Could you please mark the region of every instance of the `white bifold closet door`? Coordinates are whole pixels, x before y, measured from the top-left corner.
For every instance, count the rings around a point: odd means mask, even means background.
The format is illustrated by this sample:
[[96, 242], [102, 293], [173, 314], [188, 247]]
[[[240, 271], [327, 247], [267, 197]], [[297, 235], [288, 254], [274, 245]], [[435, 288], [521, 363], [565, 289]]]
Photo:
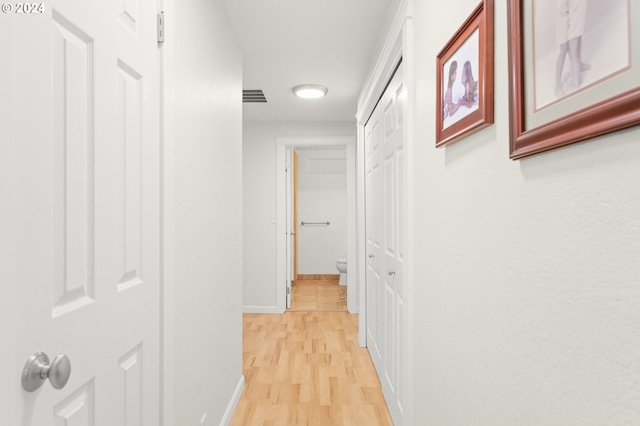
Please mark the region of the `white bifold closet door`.
[[404, 114], [407, 99], [403, 81], [402, 65], [400, 64], [365, 127], [366, 219], [366, 296], [367, 304], [366, 333], [367, 345], [377, 371], [388, 407], [395, 423], [402, 425], [406, 398], [404, 394], [405, 360], [406, 354], [400, 349], [406, 347], [406, 333], [407, 323], [405, 303], [404, 257], [405, 249], [403, 221], [405, 217], [404, 180], [405, 161], [404, 150]]

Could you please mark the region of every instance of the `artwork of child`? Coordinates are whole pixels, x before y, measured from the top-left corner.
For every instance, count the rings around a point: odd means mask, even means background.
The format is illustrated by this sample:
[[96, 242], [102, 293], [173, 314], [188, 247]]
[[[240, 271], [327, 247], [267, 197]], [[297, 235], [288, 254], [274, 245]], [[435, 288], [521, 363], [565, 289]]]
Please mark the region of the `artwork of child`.
[[566, 57], [568, 54], [570, 63], [570, 78], [567, 84], [569, 90], [572, 91], [580, 87], [582, 83], [582, 72], [590, 69], [590, 65], [582, 62], [582, 38], [586, 15], [587, 0], [557, 0], [556, 29], [556, 39], [559, 46], [559, 52], [556, 64], [556, 84], [555, 93], [558, 98], [565, 96], [565, 88], [562, 82], [563, 69]]
[[463, 66], [463, 70], [461, 78], [461, 81], [465, 89], [464, 95], [461, 101], [465, 105], [463, 106], [471, 107], [477, 104], [478, 100], [478, 82], [474, 79], [473, 74], [471, 63], [468, 59]]
[[452, 116], [457, 111], [461, 104], [453, 100], [453, 90], [454, 83], [456, 79], [457, 73], [457, 61], [452, 61], [449, 67], [447, 87], [444, 95], [443, 108], [443, 119]]

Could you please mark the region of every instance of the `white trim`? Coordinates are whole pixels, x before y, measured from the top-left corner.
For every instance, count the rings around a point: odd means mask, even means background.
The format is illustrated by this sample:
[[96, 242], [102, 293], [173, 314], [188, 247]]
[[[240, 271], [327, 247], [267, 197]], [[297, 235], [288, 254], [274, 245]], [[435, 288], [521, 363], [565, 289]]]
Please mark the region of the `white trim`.
[[[357, 231], [356, 198], [357, 193], [356, 182], [356, 161], [357, 163], [355, 138], [352, 139], [354, 143], [346, 146], [347, 170], [347, 251], [347, 271], [357, 271]], [[359, 313], [359, 301], [358, 297], [359, 289], [357, 283], [357, 273], [347, 273], [347, 310], [351, 313]]]
[[[0, 276], [3, 292], [0, 302], [0, 333], [4, 345], [0, 351], [0, 365], [4, 366], [0, 371], [0, 397], [3, 403], [2, 422], [8, 425], [18, 424], [19, 420], [23, 415], [20, 409], [24, 392], [18, 391], [17, 368], [24, 353], [18, 354], [18, 341], [25, 331], [24, 327], [15, 324], [22, 307], [15, 302], [20, 299], [17, 279], [20, 275], [17, 248], [24, 230], [16, 226], [21, 208], [18, 197], [20, 185], [18, 174], [21, 167], [18, 147], [20, 139], [16, 131], [16, 118], [24, 109], [18, 107], [18, 90], [14, 88], [19, 77], [14, 71], [18, 67], [2, 66], [0, 72], [0, 115], [0, 180], [4, 184], [0, 186], [0, 196], [3, 206], [0, 216]], [[6, 64], [14, 63], [20, 33], [16, 30], [19, 24], [17, 19], [5, 19], [0, 29], [0, 51]]]
[[227, 426], [230, 422], [234, 412], [240, 399], [244, 389], [245, 384], [245, 380], [244, 376], [241, 376], [230, 401], [220, 422], [220, 426]]
[[403, 80], [408, 96], [406, 114], [407, 118], [404, 136], [404, 146], [407, 150], [404, 181], [406, 198], [404, 239], [406, 244], [405, 251], [406, 261], [405, 266], [406, 312], [404, 320], [406, 346], [399, 349], [404, 358], [401, 381], [405, 388], [400, 392], [404, 409], [402, 419], [393, 419], [407, 425], [414, 424], [413, 365], [414, 338], [412, 325], [413, 317], [413, 222], [412, 178], [413, 174], [412, 159], [413, 148], [414, 106], [415, 99], [413, 75], [413, 32], [411, 19], [413, 14], [413, 0], [402, 0], [381, 53], [371, 76], [360, 96], [356, 115], [358, 128], [357, 132], [358, 164], [357, 186], [358, 192], [357, 202], [358, 222], [357, 260], [358, 282], [360, 307], [358, 341], [360, 346], [366, 346], [366, 285], [365, 184], [365, 172], [364, 127], [392, 76], [399, 62], [403, 60]]
[[356, 262], [358, 295], [359, 314], [358, 321], [358, 343], [360, 347], [366, 347], [366, 262], [365, 258], [366, 254], [366, 214], [365, 210], [366, 194], [365, 182], [366, 178], [365, 173], [365, 159], [364, 134], [364, 125], [358, 125], [357, 128], [357, 174], [356, 178], [357, 190], [356, 208], [357, 236], [356, 247], [357, 253]]
[[314, 147], [325, 147], [355, 145], [357, 140], [352, 136], [319, 136], [317, 137], [276, 137], [275, 142], [277, 146], [298, 147], [303, 147], [307, 148]]
[[276, 306], [242, 306], [242, 312], [248, 314], [260, 313], [261, 314], [279, 314], [284, 313]]
[[[160, 248], [161, 252], [160, 289], [160, 370], [160, 426], [175, 426], [175, 364], [174, 347], [175, 337], [174, 333], [175, 315], [174, 305], [175, 273], [175, 204], [174, 123], [175, 88], [174, 65], [174, 39], [171, 31], [159, 47], [159, 62], [160, 112], [160, 171], [161, 175], [160, 192]], [[158, 11], [165, 11], [165, 28], [173, 29], [174, 0], [158, 0]]]
[[[405, 138], [404, 146], [406, 151], [405, 174], [404, 178], [406, 199], [404, 223], [405, 227], [404, 234], [406, 247], [405, 256], [406, 263], [404, 267], [406, 299], [406, 347], [400, 349], [404, 351], [405, 360], [404, 381], [404, 401], [405, 405], [404, 418], [405, 424], [409, 425], [414, 424], [414, 377], [413, 373], [414, 365], [414, 348], [415, 344], [414, 331], [414, 254], [413, 250], [414, 244], [414, 231], [413, 222], [414, 218], [413, 185], [414, 122], [415, 89], [414, 78], [414, 62], [412, 54], [406, 54], [403, 58], [404, 81], [406, 86], [407, 96]], [[409, 2], [407, 13], [408, 18], [405, 24], [403, 34], [403, 42], [405, 46], [405, 52], [413, 52], [413, 22], [411, 18], [413, 14], [413, 3]]]
[[[276, 299], [276, 313], [283, 313], [286, 309], [286, 215], [286, 151], [288, 147], [304, 148], [315, 147], [346, 147], [347, 175], [347, 194], [356, 193], [355, 182], [356, 169], [354, 166], [356, 161], [355, 152], [356, 136], [332, 136], [306, 137], [275, 137], [276, 151], [276, 179], [277, 183], [276, 194]], [[356, 244], [348, 241], [357, 239], [355, 202], [347, 202], [347, 271], [356, 269]], [[347, 308], [350, 313], [357, 312], [358, 279], [351, 278], [347, 272]]]
[[358, 123], [364, 125], [369, 118], [392, 76], [401, 58], [408, 53], [403, 43], [403, 28], [407, 19], [411, 18], [410, 14], [411, 10], [411, 0], [402, 0], [397, 12], [383, 48], [370, 79], [365, 86], [359, 98], [356, 116]]
[[286, 146], [278, 143], [278, 138], [276, 138], [276, 182], [277, 186], [276, 191], [276, 291], [276, 305], [277, 313], [284, 313], [286, 310], [286, 243], [287, 236], [286, 213]]

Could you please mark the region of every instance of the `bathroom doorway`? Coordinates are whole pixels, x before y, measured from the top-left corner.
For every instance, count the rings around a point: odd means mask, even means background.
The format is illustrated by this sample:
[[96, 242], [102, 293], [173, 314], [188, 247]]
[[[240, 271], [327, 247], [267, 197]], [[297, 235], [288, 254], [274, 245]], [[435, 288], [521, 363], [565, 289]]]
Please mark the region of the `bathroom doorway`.
[[[332, 220], [317, 216], [303, 217], [298, 205], [297, 230], [293, 225], [293, 221], [288, 220], [293, 213], [288, 213], [292, 207], [293, 197], [288, 195], [293, 186], [289, 179], [293, 168], [293, 155], [289, 156], [293, 149], [299, 150], [329, 150], [334, 149], [343, 150], [345, 159], [342, 167], [346, 169], [346, 215], [341, 219], [345, 221], [343, 234], [346, 242], [344, 246], [347, 261], [347, 271], [352, 263], [352, 270], [355, 270], [356, 244], [355, 185], [355, 165], [356, 157], [354, 136], [346, 137], [276, 137], [277, 161], [277, 220], [276, 224], [277, 242], [277, 300], [278, 310], [282, 312], [286, 310], [288, 296], [292, 295], [292, 284], [296, 277], [308, 278], [308, 275], [316, 275], [304, 270], [304, 250], [300, 236], [306, 231], [315, 232], [330, 229]], [[345, 296], [348, 313], [358, 313], [358, 294], [355, 273], [350, 276], [347, 272], [347, 282]], [[317, 171], [332, 167], [331, 161], [317, 160], [311, 166]], [[332, 268], [326, 273], [334, 278], [339, 274], [335, 267], [338, 255], [332, 255]], [[297, 246], [297, 270], [294, 271], [294, 241]], [[313, 214], [322, 212], [320, 208], [311, 208]], [[328, 260], [324, 257], [325, 267]]]
[[347, 195], [346, 147], [335, 147], [291, 148], [289, 157], [291, 166], [290, 176], [292, 192], [288, 206], [290, 225], [292, 231], [292, 272], [291, 303], [287, 303], [287, 309], [294, 311], [347, 311], [346, 276], [339, 282], [340, 275], [336, 264], [338, 259], [346, 260], [347, 241], [346, 237], [347, 213], [346, 209]]

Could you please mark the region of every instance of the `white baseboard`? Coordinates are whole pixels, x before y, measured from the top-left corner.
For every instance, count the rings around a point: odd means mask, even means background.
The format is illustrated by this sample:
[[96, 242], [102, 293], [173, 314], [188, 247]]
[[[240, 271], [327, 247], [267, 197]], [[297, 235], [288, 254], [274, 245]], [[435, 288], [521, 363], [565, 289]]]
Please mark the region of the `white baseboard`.
[[243, 313], [257, 313], [276, 314], [280, 314], [285, 313], [281, 310], [280, 310], [275, 306], [244, 306], [242, 307]]
[[220, 426], [226, 426], [229, 424], [244, 389], [245, 381], [244, 376], [241, 376], [239, 381], [234, 392], [225, 412], [223, 417], [220, 423]]

